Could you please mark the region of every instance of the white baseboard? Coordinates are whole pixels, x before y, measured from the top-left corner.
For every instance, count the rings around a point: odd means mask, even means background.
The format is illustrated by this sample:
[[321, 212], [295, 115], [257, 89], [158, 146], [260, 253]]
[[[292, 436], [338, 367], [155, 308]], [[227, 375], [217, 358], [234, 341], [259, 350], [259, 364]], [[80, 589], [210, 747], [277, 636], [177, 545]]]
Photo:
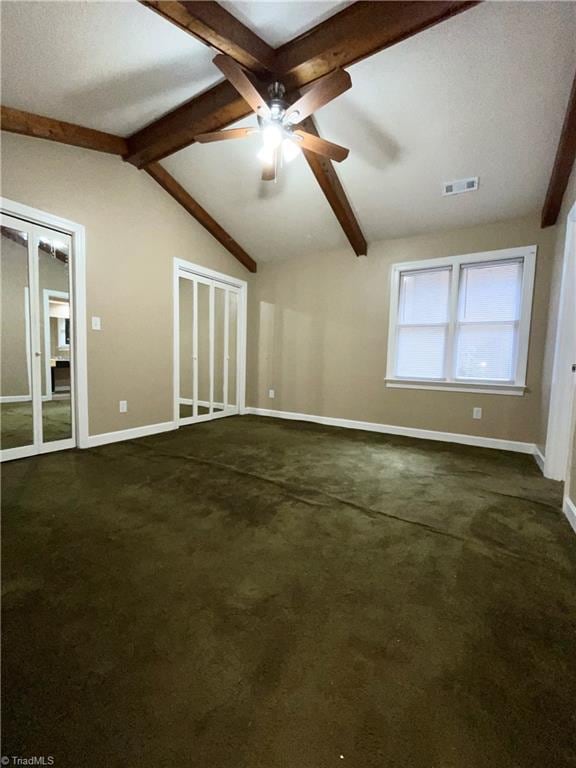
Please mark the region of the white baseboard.
[[156, 424], [143, 426], [129, 429], [88, 436], [86, 443], [83, 447], [90, 448], [116, 442], [135, 439], [176, 429], [177, 425], [173, 422], [165, 422]]
[[541, 451], [536, 445], [535, 447], [534, 454], [534, 458], [543, 475], [544, 474], [545, 458], [544, 454]]
[[245, 408], [245, 413], [249, 414], [293, 420], [299, 420], [331, 426], [375, 432], [429, 440], [461, 444], [496, 449], [535, 455], [537, 448], [534, 443], [530, 443], [478, 436], [430, 430], [337, 418], [256, 408]]
[[564, 502], [563, 507], [564, 513], [570, 524], [576, 534], [576, 506], [571, 500], [568, 496], [564, 497]]

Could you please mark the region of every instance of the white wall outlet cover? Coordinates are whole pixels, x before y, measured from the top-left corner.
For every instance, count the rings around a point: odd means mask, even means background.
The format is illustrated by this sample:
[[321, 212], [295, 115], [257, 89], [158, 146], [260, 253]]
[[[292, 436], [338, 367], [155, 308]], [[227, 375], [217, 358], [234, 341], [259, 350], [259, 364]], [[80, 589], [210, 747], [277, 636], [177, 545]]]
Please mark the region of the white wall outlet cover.
[[91, 321], [91, 326], [92, 330], [101, 330], [101, 318], [96, 316], [92, 316]]
[[275, 390], [273, 389], [269, 389], [268, 392], [268, 396], [270, 399], [274, 399], [275, 397]]
[[482, 417], [482, 408], [480, 407], [474, 407], [473, 410], [473, 418], [476, 419], [481, 419]]
[[126, 413], [127, 411], [127, 402], [126, 400], [123, 400], [119, 401], [119, 411], [122, 413]]

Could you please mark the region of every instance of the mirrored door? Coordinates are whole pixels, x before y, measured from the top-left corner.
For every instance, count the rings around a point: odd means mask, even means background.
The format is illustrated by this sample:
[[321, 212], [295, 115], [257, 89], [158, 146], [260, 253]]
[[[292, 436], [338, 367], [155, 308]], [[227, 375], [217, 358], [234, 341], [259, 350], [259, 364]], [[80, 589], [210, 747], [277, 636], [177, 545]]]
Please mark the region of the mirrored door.
[[3, 215], [1, 226], [0, 278], [2, 298], [0, 408], [1, 413], [0, 456], [4, 460], [75, 446], [73, 359], [73, 321], [71, 279], [71, 236]]
[[29, 264], [29, 241], [32, 236], [31, 229], [20, 222], [2, 216], [0, 252], [1, 319], [0, 400], [1, 448], [3, 452], [34, 446], [34, 416], [33, 411], [30, 298], [31, 284]]
[[234, 414], [239, 412], [239, 400], [238, 389], [241, 379], [239, 371], [239, 300], [240, 289], [216, 280], [212, 280], [185, 270], [179, 270], [177, 280], [177, 304], [176, 417], [180, 424], [188, 424]]

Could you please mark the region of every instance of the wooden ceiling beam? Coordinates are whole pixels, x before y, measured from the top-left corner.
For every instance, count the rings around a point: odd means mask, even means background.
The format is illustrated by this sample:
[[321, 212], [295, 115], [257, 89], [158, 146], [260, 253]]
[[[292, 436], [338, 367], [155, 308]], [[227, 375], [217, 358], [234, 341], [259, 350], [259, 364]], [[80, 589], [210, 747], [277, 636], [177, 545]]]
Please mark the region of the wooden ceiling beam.
[[254, 72], [266, 72], [271, 70], [275, 54], [274, 49], [217, 2], [207, 2], [184, 0], [138, 0], [144, 5], [207, 45], [229, 56], [246, 68]]
[[570, 95], [552, 172], [542, 212], [541, 224], [542, 228], [556, 224], [561, 207], [564, 195], [576, 157], [576, 74], [575, 76]]
[[345, 68], [402, 41], [475, 6], [479, 2], [459, 2], [439, 0], [433, 1], [374, 0], [366, 2], [354, 2], [335, 15], [276, 50], [275, 70], [288, 87], [302, 87], [329, 73], [338, 67]]
[[219, 130], [251, 114], [252, 110], [228, 81], [224, 81], [202, 94], [192, 99], [128, 138], [128, 151], [125, 159], [140, 169], [148, 164], [162, 159], [194, 143], [194, 137], [199, 134]]
[[[50, 140], [74, 146], [120, 155], [126, 154], [126, 141], [120, 137], [68, 123], [1, 106], [0, 110], [1, 114], [1, 129], [23, 135]], [[236, 258], [251, 272], [256, 272], [257, 264], [238, 244], [178, 183], [171, 175], [156, 162], [147, 167], [146, 171]]]
[[245, 267], [254, 274], [257, 270], [257, 264], [244, 250], [214, 219], [162, 166], [158, 163], [151, 163], [144, 170], [189, 213]]
[[[306, 150], [302, 150], [306, 160], [353, 249], [357, 256], [367, 255], [367, 243], [355, 214], [349, 202], [332, 162], [327, 158]], [[309, 117], [301, 123], [302, 129], [316, 136], [319, 135], [313, 118]]]
[[[303, 87], [339, 67], [345, 67], [399, 42], [478, 4], [477, 2], [405, 2], [401, 0], [381, 0], [377, 2], [356, 2], [303, 35], [276, 50], [272, 69], [285, 80], [288, 87]], [[221, 129], [252, 112], [228, 83], [221, 84], [192, 99], [128, 138], [128, 161], [140, 167], [174, 153], [194, 142], [194, 137], [200, 133]]]
[[127, 144], [124, 138], [111, 134], [42, 116], [7, 107], [0, 106], [0, 126], [2, 130], [22, 135], [35, 137], [102, 152], [119, 155], [125, 155], [127, 151]]

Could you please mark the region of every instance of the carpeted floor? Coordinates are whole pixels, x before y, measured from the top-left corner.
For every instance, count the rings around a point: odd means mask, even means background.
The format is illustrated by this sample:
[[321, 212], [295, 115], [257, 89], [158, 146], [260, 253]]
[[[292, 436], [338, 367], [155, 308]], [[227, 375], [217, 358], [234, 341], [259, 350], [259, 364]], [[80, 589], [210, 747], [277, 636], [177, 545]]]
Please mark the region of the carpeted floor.
[[[0, 426], [1, 432], [0, 447], [4, 449], [28, 445], [33, 442], [33, 431], [32, 402], [4, 403], [0, 404]], [[58, 396], [55, 400], [42, 402], [43, 440], [48, 442], [72, 437], [70, 397]]]
[[561, 485], [543, 479], [531, 457], [248, 416], [219, 420], [136, 441], [21, 460], [3, 466], [4, 500], [4, 754], [54, 755], [56, 768], [335, 768], [565, 768], [576, 765], [576, 537], [561, 513]]

